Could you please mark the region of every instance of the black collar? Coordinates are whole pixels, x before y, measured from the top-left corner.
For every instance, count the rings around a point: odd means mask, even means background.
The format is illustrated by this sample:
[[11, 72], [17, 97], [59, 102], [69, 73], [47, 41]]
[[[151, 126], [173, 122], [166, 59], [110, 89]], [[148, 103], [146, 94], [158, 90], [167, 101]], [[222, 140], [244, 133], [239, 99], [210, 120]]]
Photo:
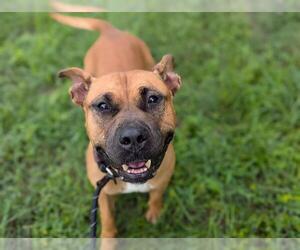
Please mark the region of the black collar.
[[111, 179], [116, 183], [116, 181], [115, 179], [119, 177], [118, 173], [112, 168], [103, 163], [99, 157], [97, 152], [95, 148], [93, 150], [94, 158], [97, 164], [99, 169], [100, 169], [100, 171], [108, 175], [110, 178]]

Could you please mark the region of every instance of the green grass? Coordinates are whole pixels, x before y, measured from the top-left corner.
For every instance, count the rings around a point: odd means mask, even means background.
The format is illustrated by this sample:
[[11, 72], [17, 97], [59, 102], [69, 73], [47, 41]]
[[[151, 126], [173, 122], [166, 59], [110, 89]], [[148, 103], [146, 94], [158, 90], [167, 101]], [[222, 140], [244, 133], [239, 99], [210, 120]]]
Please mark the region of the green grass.
[[[175, 102], [178, 118], [178, 126], [175, 142], [177, 157], [177, 166], [174, 177], [166, 194], [163, 214], [158, 224], [154, 226], [147, 223], [143, 215], [146, 209], [147, 194], [121, 195], [118, 200], [116, 217], [120, 237], [300, 237], [300, 97], [300, 14], [217, 14], [113, 13], [97, 15], [107, 19], [120, 28], [129, 30], [147, 42], [157, 60], [165, 53], [173, 53], [177, 62], [177, 69], [183, 77], [183, 87], [178, 93]], [[14, 13], [1, 13], [0, 18], [1, 29], [0, 41], [0, 237], [85, 237], [88, 230], [88, 218], [92, 189], [85, 174], [84, 153], [87, 143], [81, 110], [72, 104], [67, 93], [70, 82], [56, 80], [56, 72], [62, 68], [73, 66], [82, 66], [82, 60], [87, 49], [96, 38], [97, 33], [73, 29], [56, 23], [45, 14]]]

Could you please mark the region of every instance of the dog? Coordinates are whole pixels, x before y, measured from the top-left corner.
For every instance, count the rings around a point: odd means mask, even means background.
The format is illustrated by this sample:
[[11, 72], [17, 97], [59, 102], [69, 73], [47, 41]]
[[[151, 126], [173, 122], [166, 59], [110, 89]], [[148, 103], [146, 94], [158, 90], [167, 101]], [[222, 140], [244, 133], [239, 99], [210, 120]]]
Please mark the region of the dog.
[[105, 165], [110, 166], [119, 176], [115, 183], [109, 182], [102, 191], [99, 197], [99, 202], [102, 238], [114, 238], [117, 233], [114, 217], [114, 196], [121, 193], [140, 192], [149, 192], [148, 209], [146, 213], [146, 219], [152, 223], [156, 223], [161, 211], [163, 203], [163, 193], [167, 187], [175, 167], [175, 155], [172, 140], [176, 124], [176, 120], [173, 102], [173, 97], [181, 85], [181, 77], [174, 72], [174, 61], [171, 55], [164, 55], [160, 62], [156, 64], [147, 45], [140, 39], [128, 33], [118, 29], [108, 22], [100, 19], [75, 17], [52, 13], [51, 17], [60, 23], [82, 29], [98, 31], [101, 35], [88, 51], [84, 59], [84, 69], [73, 67], [64, 69], [59, 72], [59, 76], [69, 78], [72, 82], [69, 92], [73, 102], [83, 109], [85, 117], [85, 125], [89, 141], [86, 153], [86, 167], [89, 180], [93, 186], [105, 175], [99, 168], [97, 162], [101, 161]]

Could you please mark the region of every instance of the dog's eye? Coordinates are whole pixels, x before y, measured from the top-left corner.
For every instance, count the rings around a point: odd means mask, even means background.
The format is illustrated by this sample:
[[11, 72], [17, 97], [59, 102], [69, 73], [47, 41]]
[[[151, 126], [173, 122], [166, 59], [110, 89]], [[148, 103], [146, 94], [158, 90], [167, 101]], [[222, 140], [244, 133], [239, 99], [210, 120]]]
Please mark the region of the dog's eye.
[[97, 109], [102, 112], [110, 111], [110, 106], [105, 102], [99, 102], [101, 103], [97, 104]]
[[160, 101], [160, 97], [156, 95], [152, 95], [148, 97], [148, 102], [147, 100], [148, 104], [156, 104]]

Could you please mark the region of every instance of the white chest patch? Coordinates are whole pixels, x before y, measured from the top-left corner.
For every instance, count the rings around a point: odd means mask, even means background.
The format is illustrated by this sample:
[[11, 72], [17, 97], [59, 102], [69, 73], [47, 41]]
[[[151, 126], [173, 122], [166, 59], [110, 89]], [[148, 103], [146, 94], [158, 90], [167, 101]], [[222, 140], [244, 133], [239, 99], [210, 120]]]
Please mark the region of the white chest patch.
[[148, 183], [139, 184], [125, 183], [125, 187], [122, 192], [123, 193], [140, 192], [149, 192], [151, 189], [152, 188], [150, 184]]

